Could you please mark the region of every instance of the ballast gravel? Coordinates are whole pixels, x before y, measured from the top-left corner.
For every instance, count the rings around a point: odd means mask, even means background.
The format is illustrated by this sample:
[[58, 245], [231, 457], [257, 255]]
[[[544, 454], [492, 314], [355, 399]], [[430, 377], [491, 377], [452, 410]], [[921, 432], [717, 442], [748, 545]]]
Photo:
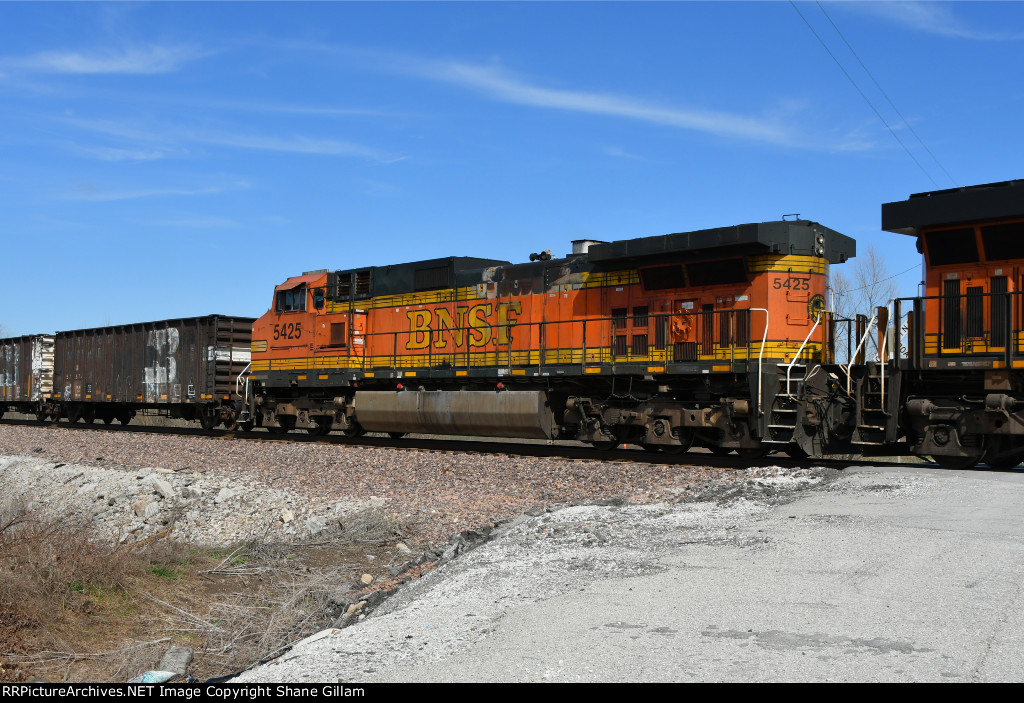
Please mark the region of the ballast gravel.
[[122, 540], [143, 538], [170, 529], [173, 540], [225, 545], [255, 536], [272, 540], [298, 540], [343, 525], [348, 515], [370, 508], [386, 510], [424, 547], [442, 544], [464, 530], [501, 523], [532, 510], [592, 503], [647, 504], [701, 501], [755, 490], [771, 493], [795, 478], [789, 471], [755, 475], [728, 469], [459, 453], [397, 448], [244, 440], [235, 438], [73, 430], [65, 428], [0, 425], [0, 496], [85, 517], [103, 534]]

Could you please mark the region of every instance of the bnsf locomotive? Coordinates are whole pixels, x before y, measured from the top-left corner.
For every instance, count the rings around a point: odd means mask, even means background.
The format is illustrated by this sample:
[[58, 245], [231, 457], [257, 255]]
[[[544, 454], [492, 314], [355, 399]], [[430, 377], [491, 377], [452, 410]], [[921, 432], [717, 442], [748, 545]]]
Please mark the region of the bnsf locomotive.
[[[793, 219], [611, 242], [577, 241], [564, 259], [534, 253], [527, 264], [456, 256], [394, 265], [308, 272], [276, 286], [269, 311], [257, 320], [216, 316], [0, 340], [0, 409], [34, 413], [41, 420], [130, 421], [139, 410], [232, 427], [360, 435], [366, 431], [579, 440], [604, 449], [630, 442], [652, 451], [683, 452], [693, 446], [754, 457], [776, 449], [794, 455], [918, 455], [948, 467], [1015, 467], [1024, 457], [1024, 181], [1011, 181], [914, 195], [882, 206], [882, 229], [916, 238], [923, 260], [924, 295], [895, 301], [853, 321], [837, 321], [827, 309], [829, 266], [855, 256], [855, 241], [815, 222]], [[834, 352], [837, 325], [855, 322], [848, 355], [838, 360]]]
[[[894, 301], [890, 330], [906, 330], [906, 344], [890, 346], [895, 353], [885, 366], [869, 371], [874, 375], [888, 374], [889, 392], [885, 410], [890, 421], [884, 442], [904, 441], [911, 453], [932, 458], [944, 466], [965, 467], [984, 462], [994, 467], [1012, 467], [1024, 461], [1024, 339], [1021, 334], [1024, 317], [1024, 181], [1019, 180], [912, 195], [908, 200], [882, 206], [882, 229], [915, 237], [924, 258], [925, 296]], [[873, 402], [865, 396], [864, 405], [869, 408]]]
[[777, 448], [799, 453], [796, 399], [809, 366], [829, 362], [825, 317], [828, 266], [855, 255], [853, 239], [806, 220], [786, 220], [612, 242], [576, 241], [571, 255], [555, 260], [546, 251], [523, 263], [455, 257], [376, 267], [306, 273], [276, 287], [271, 310], [253, 325], [252, 363], [242, 420], [276, 430], [341, 431], [354, 437], [366, 431], [573, 439], [607, 449], [628, 441], [654, 451], [683, 452], [695, 443], [723, 453], [734, 450], [755, 456]]

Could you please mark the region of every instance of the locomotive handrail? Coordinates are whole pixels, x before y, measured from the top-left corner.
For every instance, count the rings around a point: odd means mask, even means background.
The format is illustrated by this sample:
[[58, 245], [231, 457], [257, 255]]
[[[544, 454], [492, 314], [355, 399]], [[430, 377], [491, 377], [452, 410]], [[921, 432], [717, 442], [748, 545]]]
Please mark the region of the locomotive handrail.
[[[242, 412], [247, 414], [248, 410], [250, 385], [248, 372], [250, 371], [251, 365], [251, 360], [242, 371], [238, 375], [236, 378], [236, 395], [237, 395], [243, 398]], [[242, 381], [244, 375], [244, 393], [239, 390], [239, 387]]]
[[767, 333], [769, 328], [770, 314], [768, 309], [760, 308], [749, 308], [750, 312], [757, 311], [764, 312], [766, 316], [765, 324], [758, 359], [758, 384], [757, 388], [758, 398], [757, 396], [759, 417], [764, 415], [762, 405], [763, 395], [762, 376], [764, 348], [766, 343]]
[[820, 323], [821, 316], [819, 315], [807, 336], [796, 353], [793, 359], [787, 367], [786, 382], [786, 396], [792, 396], [790, 386], [791, 380], [790, 376], [793, 367], [800, 358], [800, 355], [809, 340]]
[[857, 357], [868, 338], [869, 338], [872, 326], [876, 325], [877, 315], [877, 310], [871, 318], [866, 326], [865, 332], [845, 367], [841, 363], [839, 367], [844, 369], [847, 379], [847, 386], [846, 391], [848, 396], [851, 392], [851, 383], [850, 368], [854, 365], [853, 362]]
[[[878, 354], [880, 381], [880, 408], [885, 409], [885, 379], [887, 362], [886, 359], [886, 352], [888, 340], [888, 326], [882, 335], [882, 339]], [[893, 308], [896, 298], [889, 300], [887, 304], [888, 318], [892, 320], [893, 314]], [[897, 318], [895, 328], [898, 332], [900, 325]], [[897, 353], [899, 343], [897, 339]]]
[[[429, 328], [414, 331], [422, 336], [414, 347], [423, 355], [418, 362], [403, 356], [404, 338], [413, 334], [409, 331], [363, 332], [360, 336], [367, 341], [365, 345], [353, 345], [344, 368], [370, 373], [383, 361], [396, 370], [408, 363], [410, 368], [469, 368], [489, 363], [475, 358], [476, 350], [465, 343], [443, 350], [437, 346], [441, 334], [472, 335], [489, 329], [490, 344], [478, 351], [485, 356], [489, 355], [511, 375], [513, 367], [532, 366], [535, 373], [544, 374], [549, 365], [579, 364], [588, 369], [587, 364], [610, 365], [613, 373], [620, 364], [642, 362], [719, 361], [728, 361], [732, 367], [739, 362], [739, 350], [745, 350], [746, 364], [754, 361], [753, 351], [758, 342], [750, 337], [755, 328], [752, 319], [752, 312], [763, 312], [766, 316], [757, 356], [759, 382], [763, 382], [763, 369], [770, 323], [770, 311], [765, 308], [746, 308], [733, 311], [702, 311], [694, 313], [695, 349], [682, 352], [673, 348], [668, 325], [671, 314], [651, 314], [651, 323], [640, 327], [648, 337], [648, 344], [636, 349], [631, 346], [619, 350], [623, 335], [613, 335], [604, 348], [590, 335], [594, 326], [610, 325], [613, 332], [619, 323], [619, 316], [578, 319], [559, 319], [478, 326], [466, 324], [441, 329]], [[549, 330], [557, 330], [572, 325], [578, 346], [574, 348], [549, 347]], [[513, 328], [528, 337], [535, 335], [532, 348], [513, 351], [513, 340], [499, 341], [499, 330], [507, 330], [510, 336]], [[366, 351], [371, 339], [388, 339], [382, 346], [383, 359], [374, 361]], [[821, 319], [796, 353], [803, 354]], [[716, 328], [712, 338], [711, 320]], [[241, 379], [236, 383], [241, 394]], [[415, 350], [410, 356], [420, 356]], [[718, 324], [729, 326], [717, 329]]]

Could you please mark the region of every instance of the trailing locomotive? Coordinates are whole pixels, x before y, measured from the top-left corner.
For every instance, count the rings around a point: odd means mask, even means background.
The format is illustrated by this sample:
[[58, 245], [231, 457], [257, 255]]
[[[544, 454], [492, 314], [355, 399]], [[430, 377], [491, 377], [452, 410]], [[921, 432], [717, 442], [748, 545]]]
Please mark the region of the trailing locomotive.
[[628, 441], [654, 451], [683, 452], [696, 443], [721, 453], [736, 450], [754, 457], [776, 448], [798, 454], [814, 447], [799, 421], [798, 397], [808, 368], [831, 362], [825, 311], [828, 266], [855, 256], [854, 240], [807, 220], [783, 220], [612, 242], [577, 241], [566, 258], [552, 259], [549, 252], [531, 255], [529, 264], [455, 257], [385, 266], [305, 273], [275, 287], [271, 310], [253, 325], [252, 362], [241, 419], [244, 426], [261, 425], [276, 431], [342, 432], [355, 437], [364, 431], [574, 439], [607, 449]]
[[[1024, 460], [1024, 339], [1021, 334], [1024, 317], [1024, 181], [1018, 180], [914, 194], [908, 200], [882, 205], [882, 229], [917, 238], [918, 250], [923, 253], [925, 296], [894, 301], [888, 335], [897, 339], [896, 331], [906, 330], [906, 345], [889, 345], [896, 352], [888, 362], [869, 371], [881, 380], [885, 374], [891, 390], [885, 411], [890, 418], [899, 418], [899, 432], [911, 453], [932, 458], [945, 467], [967, 467], [984, 462], [999, 468], [1016, 466]], [[897, 433], [889, 430], [884, 439], [888, 444], [898, 441]]]

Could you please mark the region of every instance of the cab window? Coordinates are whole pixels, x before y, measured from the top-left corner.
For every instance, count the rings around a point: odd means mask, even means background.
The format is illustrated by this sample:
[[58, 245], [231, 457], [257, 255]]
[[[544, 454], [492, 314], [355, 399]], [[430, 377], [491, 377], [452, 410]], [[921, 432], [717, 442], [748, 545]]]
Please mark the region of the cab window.
[[297, 288], [277, 292], [276, 307], [276, 312], [280, 313], [293, 312], [301, 312], [306, 310], [306, 304], [307, 290], [305, 286], [301, 286]]

